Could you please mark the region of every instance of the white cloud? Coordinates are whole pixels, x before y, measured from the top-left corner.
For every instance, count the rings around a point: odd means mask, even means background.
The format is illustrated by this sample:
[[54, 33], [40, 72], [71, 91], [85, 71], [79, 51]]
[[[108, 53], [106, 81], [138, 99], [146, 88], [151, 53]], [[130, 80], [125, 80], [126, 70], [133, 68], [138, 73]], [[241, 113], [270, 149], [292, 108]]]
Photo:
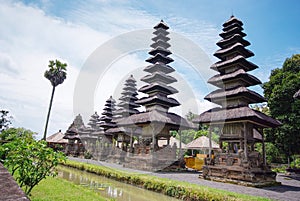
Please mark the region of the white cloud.
[[0, 73], [3, 74], [14, 75], [18, 74], [17, 67], [17, 66], [10, 56], [7, 54], [3, 52], [0, 52], [0, 66], [2, 66], [3, 67], [1, 72]]
[[73, 116], [72, 111], [72, 98], [74, 86], [78, 73], [78, 69], [83, 63], [86, 57], [100, 44], [109, 38], [109, 37], [83, 25], [81, 26], [65, 22], [58, 18], [54, 18], [47, 16], [41, 10], [18, 3], [5, 2], [0, 5], [0, 21], [1, 25], [0, 32], [0, 66], [1, 70], [0, 79], [0, 105], [10, 110], [15, 117], [14, 121], [16, 126], [23, 126], [31, 129], [41, 134], [43, 130], [50, 98], [51, 88], [50, 82], [42, 76], [47, 68], [48, 60], [57, 59], [68, 63], [68, 73], [66, 81], [60, 86], [58, 86], [55, 95], [49, 127], [49, 133], [52, 133], [59, 129], [65, 129], [72, 120]]
[[[73, 97], [74, 87], [81, 67], [90, 54], [99, 46], [114, 36], [129, 31], [153, 27], [160, 19], [156, 16], [135, 8], [125, 2], [118, 4], [107, 1], [96, 2], [92, 1], [88, 3], [79, 1], [61, 12], [59, 17], [47, 10], [56, 6], [48, 1], [41, 3], [40, 8], [36, 5], [26, 5], [9, 1], [1, 3], [0, 8], [0, 90], [0, 107], [9, 109], [15, 117], [14, 126], [23, 126], [42, 134], [44, 126], [50, 98], [51, 88], [50, 82], [43, 75], [49, 60], [58, 59], [68, 63], [67, 78], [64, 83], [56, 88], [49, 126], [48, 134], [52, 134], [59, 129], [65, 130], [73, 120]], [[95, 110], [101, 113], [106, 99], [112, 94], [117, 98], [126, 78], [133, 73], [138, 83], [138, 88], [145, 85], [138, 80], [145, 74], [141, 70], [147, 65], [144, 58], [131, 53], [116, 61], [110, 69], [99, 82], [95, 97]], [[199, 25], [189, 28], [191, 21], [170, 16], [165, 20], [170, 26], [172, 31], [178, 32], [196, 41], [204, 50], [212, 51], [215, 42], [216, 28], [204, 22], [191, 22]], [[197, 109], [199, 113], [204, 104], [206, 109], [210, 103], [196, 100], [182, 98], [187, 96], [185, 88], [189, 88], [196, 98], [202, 97], [199, 87], [195, 87], [196, 78], [186, 72], [185, 75], [178, 73], [177, 78], [190, 81], [175, 85], [182, 93], [177, 96], [184, 108], [183, 116], [189, 110]], [[149, 37], [146, 43], [152, 43]]]

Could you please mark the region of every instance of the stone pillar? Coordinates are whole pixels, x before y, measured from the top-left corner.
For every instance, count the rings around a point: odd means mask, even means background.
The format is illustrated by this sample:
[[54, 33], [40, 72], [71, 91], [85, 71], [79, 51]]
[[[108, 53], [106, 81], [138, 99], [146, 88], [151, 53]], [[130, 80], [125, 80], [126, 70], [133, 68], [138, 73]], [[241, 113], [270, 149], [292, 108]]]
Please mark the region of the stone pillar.
[[130, 141], [130, 153], [133, 153], [133, 128], [131, 128]]
[[244, 133], [244, 152], [245, 158], [248, 162], [248, 155], [247, 140], [247, 129], [245, 121], [243, 124], [244, 129], [243, 127]]
[[153, 151], [155, 151], [156, 139], [154, 132], [152, 134], [152, 145]]
[[211, 128], [211, 126], [209, 126], [209, 158], [212, 158], [212, 153], [211, 155], [212, 147], [212, 142], [211, 138], [212, 134], [211, 131], [212, 133]]
[[182, 139], [181, 136], [182, 138], [181, 134], [181, 130], [178, 130], [179, 138], [179, 157], [182, 157]]
[[266, 161], [266, 154], [265, 147], [264, 136], [263, 131], [261, 128], [262, 142], [262, 150], [263, 164], [265, 168], [267, 166]]

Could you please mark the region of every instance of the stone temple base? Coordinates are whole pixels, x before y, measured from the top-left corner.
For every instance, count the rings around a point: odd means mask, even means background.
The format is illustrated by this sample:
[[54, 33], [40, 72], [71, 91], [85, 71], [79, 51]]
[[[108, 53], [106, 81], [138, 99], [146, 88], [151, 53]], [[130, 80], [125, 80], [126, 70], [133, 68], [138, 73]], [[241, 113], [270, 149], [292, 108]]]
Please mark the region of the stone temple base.
[[154, 172], [159, 171], [161, 171], [172, 164], [173, 164], [176, 159], [160, 159], [152, 155], [147, 155], [149, 156], [130, 156], [126, 157], [125, 161], [123, 164], [124, 168], [125, 167], [142, 170]]
[[242, 167], [238, 166], [223, 166], [219, 165], [217, 166], [209, 165], [205, 165], [207, 166], [203, 166], [203, 170], [202, 175], [198, 176], [201, 178], [208, 180], [216, 181], [220, 182], [231, 183], [245, 186], [256, 187], [264, 187], [269, 186], [280, 185], [281, 183], [276, 181], [276, 173], [270, 170], [265, 170], [258, 168], [246, 169]]

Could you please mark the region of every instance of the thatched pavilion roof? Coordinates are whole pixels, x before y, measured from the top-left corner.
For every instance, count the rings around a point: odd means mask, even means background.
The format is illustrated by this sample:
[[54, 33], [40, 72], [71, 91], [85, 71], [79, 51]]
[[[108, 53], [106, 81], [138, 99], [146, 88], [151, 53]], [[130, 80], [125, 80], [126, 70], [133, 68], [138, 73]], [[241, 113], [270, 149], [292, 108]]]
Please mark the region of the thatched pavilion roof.
[[251, 121], [256, 123], [263, 127], [277, 127], [281, 125], [281, 122], [270, 117], [261, 112], [249, 108], [249, 107], [245, 106], [244, 107], [232, 108], [214, 108], [205, 112], [201, 114], [193, 120], [193, 122], [198, 123], [210, 123], [215, 124], [225, 122], [240, 121], [238, 122], [245, 121]]
[[111, 128], [105, 131], [105, 134], [109, 134], [111, 135], [116, 134], [123, 133], [130, 136], [132, 132], [133, 136], [138, 136], [142, 134], [142, 129], [139, 127], [138, 127], [134, 129], [128, 127], [124, 127], [120, 126], [119, 127]]
[[61, 144], [68, 143], [68, 140], [63, 138], [65, 137], [63, 136], [65, 136], [61, 131], [60, 129], [60, 131], [52, 135], [47, 137], [46, 140], [46, 142], [51, 143], [57, 143]]
[[149, 123], [155, 123], [166, 124], [171, 126], [175, 129], [184, 128], [184, 129], [195, 128], [195, 125], [178, 115], [174, 113], [170, 113], [168, 112], [166, 113], [155, 110], [150, 111], [138, 113], [139, 114], [134, 114], [126, 118], [124, 118], [119, 121], [118, 120], [118, 125], [122, 126], [126, 126], [142, 124]]
[[[170, 143], [169, 141], [170, 146], [174, 146], [175, 142], [176, 144], [176, 145], [179, 149], [180, 147], [180, 141], [174, 137], [171, 137], [170, 139]], [[161, 147], [162, 147], [167, 144], [167, 140], [159, 140], [158, 142], [158, 146]], [[182, 149], [186, 149], [186, 143], [185, 145], [182, 141], [181, 143], [181, 147]]]
[[[199, 137], [186, 145], [186, 149], [209, 149], [209, 138], [205, 136], [200, 136], [202, 137]], [[212, 144], [212, 148], [215, 149], [219, 149], [219, 145], [214, 141], [211, 141]]]

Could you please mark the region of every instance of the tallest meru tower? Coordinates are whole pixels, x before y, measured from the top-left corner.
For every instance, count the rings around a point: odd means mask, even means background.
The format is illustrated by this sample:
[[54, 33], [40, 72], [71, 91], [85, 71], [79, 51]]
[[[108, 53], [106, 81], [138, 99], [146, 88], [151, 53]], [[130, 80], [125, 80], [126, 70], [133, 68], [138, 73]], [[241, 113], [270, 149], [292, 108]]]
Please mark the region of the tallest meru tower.
[[[261, 83], [259, 79], [247, 73], [259, 67], [246, 59], [254, 55], [253, 52], [245, 48], [251, 44], [243, 38], [247, 35], [243, 31], [243, 22], [232, 15], [229, 20], [223, 24], [223, 32], [219, 35], [223, 38], [216, 44], [221, 48], [213, 54], [220, 60], [210, 67], [219, 73], [208, 80], [209, 83], [219, 88], [206, 96], [205, 99], [222, 107], [215, 108], [201, 114], [193, 122], [200, 124], [206, 124], [210, 126], [210, 130], [217, 128], [220, 134], [219, 140], [221, 152], [214, 155], [203, 168], [203, 177], [207, 179], [217, 180], [240, 183], [252, 186], [268, 185], [275, 182], [276, 173], [272, 172], [266, 164], [263, 128], [271, 128], [279, 126], [280, 122], [256, 110], [249, 108], [249, 104], [265, 102], [265, 98], [259, 94], [247, 88]], [[260, 154], [255, 147], [257, 143], [261, 143], [263, 151]]]

